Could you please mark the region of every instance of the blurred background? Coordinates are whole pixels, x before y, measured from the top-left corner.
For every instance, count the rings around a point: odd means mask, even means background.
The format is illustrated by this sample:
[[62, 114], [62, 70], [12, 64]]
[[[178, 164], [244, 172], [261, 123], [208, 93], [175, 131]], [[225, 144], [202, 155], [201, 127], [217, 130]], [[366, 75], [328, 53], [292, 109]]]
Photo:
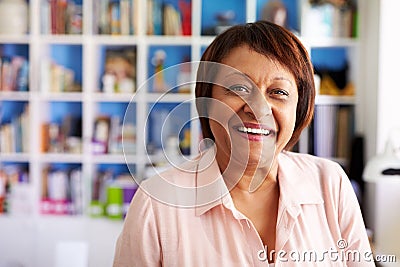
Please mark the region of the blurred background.
[[303, 133], [294, 150], [331, 159], [339, 163], [349, 176], [361, 206], [369, 235], [379, 266], [400, 266], [400, 233], [397, 228], [400, 223], [400, 92], [397, 69], [400, 58], [400, 38], [396, 31], [400, 25], [400, 2], [396, 0], [233, 0], [225, 1], [201, 0], [0, 0], [0, 267], [93, 266], [111, 266], [116, 239], [121, 229], [126, 211], [140, 181], [169, 166], [167, 158], [196, 155], [201, 134], [193, 100], [195, 72], [187, 62], [200, 60], [201, 55], [217, 34], [236, 24], [261, 20], [268, 20], [283, 26], [297, 35], [309, 51], [314, 67], [317, 92], [314, 121]]

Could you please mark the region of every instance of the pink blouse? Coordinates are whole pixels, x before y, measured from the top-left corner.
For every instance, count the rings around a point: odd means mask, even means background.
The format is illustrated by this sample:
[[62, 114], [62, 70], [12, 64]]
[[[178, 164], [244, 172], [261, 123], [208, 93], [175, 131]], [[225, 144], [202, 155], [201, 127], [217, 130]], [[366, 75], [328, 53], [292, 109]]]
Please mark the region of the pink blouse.
[[278, 158], [279, 166], [278, 174], [280, 193], [276, 231], [275, 251], [267, 255], [266, 250], [255, 227], [249, 219], [236, 209], [220, 173], [217, 163], [211, 160], [207, 153], [196, 161], [185, 164], [183, 169], [175, 168], [144, 181], [132, 200], [122, 232], [117, 241], [114, 262], [114, 266], [268, 266], [271, 258], [275, 258], [275, 266], [375, 266], [366, 233], [360, 209], [350, 182], [343, 170], [337, 163], [308, 155], [282, 151]]

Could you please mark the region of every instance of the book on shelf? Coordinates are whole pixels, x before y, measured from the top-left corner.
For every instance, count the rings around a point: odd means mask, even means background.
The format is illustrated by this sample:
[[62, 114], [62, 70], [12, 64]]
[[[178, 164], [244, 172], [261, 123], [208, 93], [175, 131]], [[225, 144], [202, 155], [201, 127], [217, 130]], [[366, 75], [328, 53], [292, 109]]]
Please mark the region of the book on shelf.
[[191, 1], [185, 0], [179, 0], [179, 4], [178, 2], [180, 13], [181, 11], [182, 29], [182, 34], [185, 35], [191, 35], [191, 29], [192, 27], [191, 22], [192, 18], [191, 13]]
[[165, 4], [163, 7], [163, 34], [166, 35], [182, 35], [182, 27], [181, 16], [179, 12], [173, 6], [169, 4]]
[[336, 136], [336, 157], [341, 158], [349, 159], [351, 155], [351, 146], [353, 139], [355, 135], [354, 124], [354, 112], [352, 107], [346, 106], [339, 106], [337, 113], [337, 124], [336, 122], [337, 127]]
[[139, 12], [138, 5], [139, 0], [100, 0], [98, 1], [94, 1], [94, 5], [93, 9], [95, 14], [97, 14], [94, 19], [94, 32], [101, 34], [122, 35], [134, 35], [137, 31], [137, 24], [138, 16]]
[[185, 0], [178, 0], [178, 8], [169, 3], [165, 3], [161, 0], [147, 0], [147, 34], [152, 35], [191, 35], [191, 3]]
[[77, 4], [73, 1], [65, 0], [46, 0], [41, 2], [40, 10], [41, 12], [41, 32], [44, 34], [82, 34], [82, 6]]
[[326, 157], [333, 157], [334, 153], [335, 141], [334, 143], [337, 106], [333, 105], [321, 105], [315, 107], [314, 124], [314, 143], [315, 141], [314, 151], [317, 156]]
[[81, 92], [82, 90], [81, 86], [75, 79], [75, 74], [74, 70], [65, 67], [52, 61], [51, 59], [43, 59], [41, 62], [41, 88], [42, 92], [52, 92], [56, 93], [63, 92]]
[[55, 30], [54, 32], [52, 31], [53, 34], [66, 34], [67, 14], [67, 8], [68, 4], [67, 0], [57, 0], [56, 3], [55, 10], [52, 10], [53, 13], [54, 11], [55, 17]]
[[96, 118], [94, 128], [92, 143], [92, 153], [95, 154], [123, 154], [121, 153], [134, 154], [136, 151], [136, 129], [134, 124], [129, 122], [125, 122], [123, 126], [120, 116], [110, 116], [104, 115]]
[[127, 35], [131, 34], [131, 18], [130, 20], [131, 13], [130, 6], [131, 2], [128, 0], [120, 0], [120, 34], [123, 35]]
[[70, 115], [66, 115], [63, 119], [61, 124], [50, 122], [46, 122], [41, 125], [41, 152], [48, 153], [67, 153], [80, 154], [82, 151], [82, 120], [78, 117], [74, 117]]
[[110, 17], [111, 31], [111, 35], [120, 35], [121, 33], [121, 17], [120, 2], [118, 1], [111, 1], [110, 4]]
[[29, 106], [25, 104], [24, 111], [20, 114], [12, 118], [10, 123], [5, 123], [0, 126], [0, 153], [28, 153], [29, 151]]
[[28, 60], [21, 56], [16, 56], [10, 57], [6, 56], [2, 56], [0, 59], [0, 91], [29, 91], [29, 65]]

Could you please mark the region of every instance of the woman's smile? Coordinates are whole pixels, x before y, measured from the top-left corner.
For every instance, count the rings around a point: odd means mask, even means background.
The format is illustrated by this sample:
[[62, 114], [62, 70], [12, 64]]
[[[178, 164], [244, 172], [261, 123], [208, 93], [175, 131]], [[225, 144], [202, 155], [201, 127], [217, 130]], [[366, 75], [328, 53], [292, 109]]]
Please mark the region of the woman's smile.
[[244, 125], [237, 125], [232, 127], [235, 131], [239, 133], [239, 135], [246, 139], [250, 141], [258, 141], [258, 142], [262, 141], [266, 138], [275, 138], [276, 133], [273, 129], [273, 128], [266, 125], [264, 125], [253, 123], [246, 122], [242, 124]]

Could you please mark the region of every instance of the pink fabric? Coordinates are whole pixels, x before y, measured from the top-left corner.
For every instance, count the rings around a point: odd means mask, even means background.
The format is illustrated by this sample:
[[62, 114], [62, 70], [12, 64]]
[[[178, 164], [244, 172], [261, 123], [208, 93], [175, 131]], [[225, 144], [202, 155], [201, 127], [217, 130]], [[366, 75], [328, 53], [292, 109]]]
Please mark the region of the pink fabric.
[[[133, 199], [120, 236], [117, 242], [114, 262], [114, 266], [268, 266], [268, 256], [263, 251], [263, 244], [252, 222], [236, 209], [219, 172], [218, 166], [215, 161], [206, 170], [196, 173], [172, 169], [162, 176], [173, 183], [188, 186], [203, 186], [213, 184], [213, 190], [194, 190], [193, 202], [204, 204], [209, 195], [219, 191], [220, 196], [218, 200], [193, 208], [182, 208], [162, 203], [151, 196], [159, 194], [162, 179], [154, 177], [143, 182]], [[278, 158], [279, 164], [278, 174], [280, 193], [278, 216], [276, 229], [275, 266], [373, 266], [372, 257], [360, 209], [349, 180], [339, 165], [333, 162], [308, 155], [286, 152], [282, 152]], [[195, 163], [191, 163], [186, 166], [193, 169], [201, 165], [204, 157]], [[170, 194], [170, 204], [181, 196]]]

